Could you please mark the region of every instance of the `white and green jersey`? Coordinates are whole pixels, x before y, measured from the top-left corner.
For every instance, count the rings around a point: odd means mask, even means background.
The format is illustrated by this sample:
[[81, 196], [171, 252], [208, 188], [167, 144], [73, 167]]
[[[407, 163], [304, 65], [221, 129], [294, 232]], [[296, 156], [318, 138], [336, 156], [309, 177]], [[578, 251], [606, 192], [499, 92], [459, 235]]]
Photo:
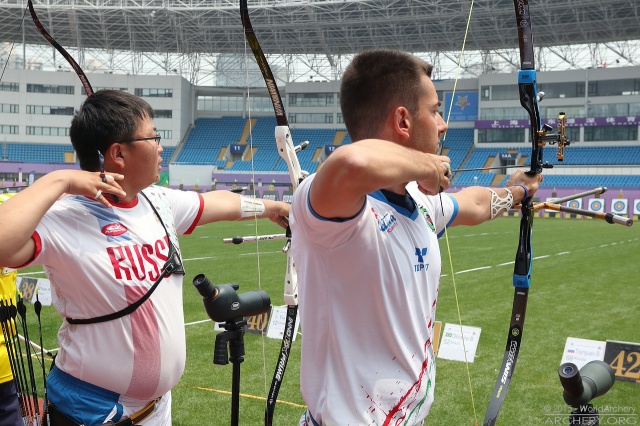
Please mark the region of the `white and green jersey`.
[[427, 415], [433, 400], [435, 381], [435, 360], [432, 342], [441, 266], [438, 233], [444, 229], [445, 217], [449, 224], [457, 214], [457, 203], [450, 196], [435, 197], [428, 197], [418, 192], [416, 184], [407, 186], [409, 208], [393, 204], [380, 190], [368, 195], [361, 211], [352, 219], [341, 221], [328, 220], [317, 215], [309, 205], [309, 191], [314, 179], [314, 174], [303, 181], [295, 194], [291, 211], [292, 247], [299, 283], [299, 308], [302, 330], [301, 393], [314, 419], [322, 425], [409, 425], [421, 422]]

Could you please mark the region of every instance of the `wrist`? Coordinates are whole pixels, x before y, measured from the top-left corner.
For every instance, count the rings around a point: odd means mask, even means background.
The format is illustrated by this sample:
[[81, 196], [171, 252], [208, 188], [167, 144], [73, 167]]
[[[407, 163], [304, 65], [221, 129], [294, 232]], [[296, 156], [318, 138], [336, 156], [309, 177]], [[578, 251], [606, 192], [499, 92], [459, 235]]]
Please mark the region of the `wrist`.
[[256, 198], [252, 198], [241, 195], [240, 198], [240, 218], [255, 217], [261, 217], [265, 211], [265, 205], [262, 200]]
[[521, 184], [515, 184], [514, 187], [519, 187], [523, 188], [524, 192], [524, 197], [523, 195], [522, 201], [523, 201], [529, 197], [529, 191], [527, 187], [525, 185]]

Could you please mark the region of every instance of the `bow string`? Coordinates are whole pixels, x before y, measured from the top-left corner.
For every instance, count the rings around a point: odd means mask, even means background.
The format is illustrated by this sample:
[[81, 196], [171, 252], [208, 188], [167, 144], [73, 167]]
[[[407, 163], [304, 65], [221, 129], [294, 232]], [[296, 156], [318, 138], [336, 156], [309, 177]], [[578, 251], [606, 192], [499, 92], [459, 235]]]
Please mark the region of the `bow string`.
[[[294, 193], [301, 181], [306, 177], [306, 173], [302, 171], [296, 154], [297, 150], [302, 149], [307, 145], [294, 146], [283, 102], [275, 79], [253, 29], [249, 14], [247, 0], [240, 0], [240, 11], [245, 37], [251, 49], [264, 79], [274, 110], [276, 118], [275, 139], [279, 155], [287, 165], [292, 188]], [[294, 336], [298, 309], [298, 287], [296, 270], [291, 251], [291, 230], [287, 224], [286, 235], [287, 241], [283, 249], [287, 256], [287, 263], [284, 284], [284, 301], [287, 306], [287, 314], [279, 357], [267, 398], [265, 413], [265, 425], [272, 425], [277, 397], [286, 369]]]

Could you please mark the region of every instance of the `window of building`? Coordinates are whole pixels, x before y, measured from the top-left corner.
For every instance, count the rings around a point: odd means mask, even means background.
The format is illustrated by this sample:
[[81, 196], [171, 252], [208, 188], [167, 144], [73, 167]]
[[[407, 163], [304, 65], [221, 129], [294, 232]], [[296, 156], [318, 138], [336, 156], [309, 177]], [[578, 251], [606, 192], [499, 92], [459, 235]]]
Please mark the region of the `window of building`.
[[[104, 90], [116, 90], [123, 91], [127, 92], [128, 90], [127, 88], [109, 87], [97, 87], [95, 88], [94, 89], [94, 93], [95, 91]], [[83, 87], [81, 89], [81, 93], [86, 96], [87, 95], [86, 90], [83, 85]]]
[[259, 97], [251, 96], [247, 98], [248, 102], [250, 111], [259, 112], [273, 112], [273, 103], [269, 97]]
[[39, 84], [27, 84], [27, 92], [36, 93], [61, 94], [67, 94], [72, 95], [75, 93], [74, 86], [57, 85]]
[[162, 140], [165, 140], [172, 139], [172, 130], [157, 130], [157, 132], [161, 137]]
[[244, 111], [244, 98], [241, 96], [198, 96], [197, 109], [200, 111], [214, 111], [227, 112], [231, 111], [240, 112]]
[[481, 89], [481, 100], [490, 100], [491, 98], [491, 87], [489, 86], [482, 86]]
[[337, 113], [337, 123], [344, 124], [344, 119], [342, 113]]
[[17, 104], [0, 104], [0, 112], [3, 113], [19, 113], [19, 105]]
[[290, 114], [289, 119], [292, 123], [333, 123], [333, 114], [329, 113], [296, 113], [294, 114]]
[[[578, 82], [564, 82], [562, 83], [546, 83], [538, 85], [538, 90], [545, 93], [544, 99], [572, 98], [580, 97], [584, 97], [584, 83]], [[583, 87], [582, 88], [581, 92], [577, 91], [579, 86]]]
[[299, 107], [319, 107], [330, 106], [334, 104], [334, 93], [293, 93], [289, 95], [289, 105]]
[[59, 136], [69, 136], [69, 127], [55, 127], [33, 126], [27, 126], [26, 129], [26, 135]]
[[[241, 112], [245, 111], [245, 98], [242, 96], [198, 96], [197, 107], [198, 111], [234, 112]], [[250, 111], [261, 112], [273, 112], [273, 105], [269, 97], [250, 96], [247, 99], [248, 106]]]
[[478, 143], [522, 143], [525, 139], [525, 129], [478, 129]]
[[566, 138], [571, 142], [580, 142], [580, 127], [566, 127], [565, 132]]
[[135, 88], [135, 95], [141, 97], [173, 97], [173, 89], [151, 88]]
[[627, 116], [629, 113], [629, 104], [623, 103], [617, 104], [589, 104], [588, 109], [588, 117], [602, 117], [623, 116]]
[[0, 125], [0, 133], [3, 134], [18, 134], [19, 132], [19, 126], [15, 125]]
[[556, 118], [561, 112], [565, 114], [567, 118], [577, 118], [586, 117], [586, 111], [585, 106], [581, 105], [579, 106], [557, 106], [542, 108], [541, 113], [543, 118]]
[[27, 105], [27, 114], [32, 114], [55, 115], [65, 115], [70, 116], [74, 115], [74, 107], [57, 107], [47, 106], [31, 105]]
[[519, 100], [519, 95], [518, 86], [514, 84], [509, 85], [495, 85], [491, 86], [490, 91], [490, 99], [486, 99], [482, 98], [484, 100]]
[[[602, 80], [589, 82], [590, 89], [589, 92], [589, 96], [611, 96], [634, 95], [640, 94], [640, 79], [621, 79], [617, 80]], [[594, 84], [593, 90], [590, 85]]]
[[0, 83], [0, 91], [5, 91], [18, 92], [19, 90], [19, 83], [1, 82]]
[[154, 114], [155, 118], [172, 118], [172, 110], [154, 110]]
[[584, 142], [597, 141], [634, 141], [638, 139], [638, 126], [604, 126], [584, 127]]
[[481, 108], [481, 115], [480, 119], [485, 120], [526, 119], [530, 118], [529, 117], [526, 111], [521, 107], [505, 107], [501, 108]]

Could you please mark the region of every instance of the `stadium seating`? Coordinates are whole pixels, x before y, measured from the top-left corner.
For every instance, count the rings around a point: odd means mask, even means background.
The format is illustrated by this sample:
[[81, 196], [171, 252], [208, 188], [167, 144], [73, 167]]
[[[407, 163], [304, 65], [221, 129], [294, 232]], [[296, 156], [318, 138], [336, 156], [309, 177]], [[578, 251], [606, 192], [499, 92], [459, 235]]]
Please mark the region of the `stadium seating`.
[[[174, 161], [178, 163], [201, 164], [217, 164], [219, 155], [220, 149], [229, 145], [238, 143], [241, 138], [245, 123], [245, 119], [241, 117], [224, 117], [222, 118], [201, 118], [196, 120], [195, 124], [178, 157]], [[222, 168], [225, 162], [221, 162]]]
[[[72, 144], [49, 144], [27, 143], [6, 143], [6, 161], [15, 162], [34, 163], [57, 164], [67, 163], [70, 155], [71, 159], [74, 151]], [[174, 147], [165, 147], [162, 154], [163, 165], [168, 165], [170, 159], [175, 149]]]
[[[563, 164], [581, 166], [597, 166], [636, 165], [640, 164], [640, 146], [615, 146], [609, 147], [573, 147], [567, 148], [564, 162], [559, 162], [555, 154], [555, 147], [551, 146], [544, 147], [543, 160], [561, 168]], [[615, 187], [628, 188], [640, 186], [640, 176], [626, 175], [546, 175], [545, 184], [559, 187], [568, 186], [573, 187], [596, 186], [601, 185]], [[524, 166], [530, 166], [530, 148], [521, 148], [506, 147], [502, 148], [475, 148], [469, 159], [460, 168], [483, 168], [491, 158], [504, 153], [517, 151], [521, 156]], [[479, 185], [490, 185], [496, 177], [496, 172], [462, 172], [455, 176], [453, 183], [458, 186]], [[506, 181], [505, 177], [498, 185], [503, 185]]]
[[473, 145], [473, 129], [449, 129], [447, 132], [442, 144], [446, 151], [446, 155], [450, 157], [452, 170], [460, 168], [466, 156], [472, 151]]
[[16, 162], [39, 163], [65, 163], [65, 153], [74, 151], [71, 144], [49, 144], [27, 143], [12, 143], [6, 143], [6, 157], [7, 161]]
[[[220, 169], [231, 171], [270, 171], [285, 172], [288, 168], [275, 149], [274, 132], [276, 122], [274, 117], [257, 117], [246, 140], [242, 139], [247, 120], [241, 117], [198, 118], [174, 163], [215, 165]], [[517, 152], [520, 156], [518, 163], [528, 167], [530, 163], [530, 149], [521, 147], [478, 148], [473, 145], [473, 128], [455, 128], [448, 131], [443, 143], [446, 154], [452, 159], [452, 169], [481, 168], [492, 163], [495, 156], [509, 152]], [[636, 166], [640, 164], [640, 146], [604, 146], [590, 147], [572, 145], [567, 149], [564, 163], [568, 165], [585, 166]], [[291, 130], [294, 144], [298, 145], [309, 140], [309, 146], [298, 154], [302, 169], [312, 173], [317, 170], [319, 156], [326, 145], [337, 144], [344, 145], [352, 142], [349, 134], [345, 134], [341, 141], [335, 135], [342, 136], [339, 129], [307, 129], [296, 127]], [[13, 162], [62, 164], [68, 161], [73, 148], [70, 144], [46, 144], [5, 142], [3, 160]], [[560, 187], [592, 187], [602, 185], [614, 188], [640, 188], [640, 176], [618, 174], [612, 175], [546, 175], [545, 185]], [[455, 173], [453, 180], [454, 186], [483, 185], [502, 185], [506, 179], [496, 183], [499, 178], [495, 172], [472, 171]], [[236, 160], [228, 164], [221, 156], [230, 144], [245, 144], [253, 149], [254, 155], [245, 160]], [[556, 158], [553, 145], [544, 148], [544, 160], [554, 165], [561, 164]], [[167, 167], [176, 151], [176, 147], [165, 147], [162, 154], [163, 166]]]
[[[241, 139], [246, 120], [238, 117], [226, 117], [222, 118], [202, 118], [197, 120], [193, 129], [184, 145], [176, 162], [194, 164], [215, 164], [221, 169], [225, 168], [226, 162], [222, 160], [218, 160], [221, 149], [226, 149], [228, 145], [238, 143]], [[275, 117], [258, 117], [246, 139], [246, 145], [254, 149], [254, 155], [248, 160], [235, 160], [227, 170], [232, 171], [287, 171], [286, 164], [282, 161], [275, 148], [274, 133], [276, 122]], [[305, 141], [310, 141], [309, 147], [299, 153], [299, 159], [302, 168], [310, 173], [315, 172], [318, 163], [313, 161], [319, 149], [324, 149], [324, 145], [332, 145], [337, 129], [291, 129], [294, 144], [298, 145]]]

